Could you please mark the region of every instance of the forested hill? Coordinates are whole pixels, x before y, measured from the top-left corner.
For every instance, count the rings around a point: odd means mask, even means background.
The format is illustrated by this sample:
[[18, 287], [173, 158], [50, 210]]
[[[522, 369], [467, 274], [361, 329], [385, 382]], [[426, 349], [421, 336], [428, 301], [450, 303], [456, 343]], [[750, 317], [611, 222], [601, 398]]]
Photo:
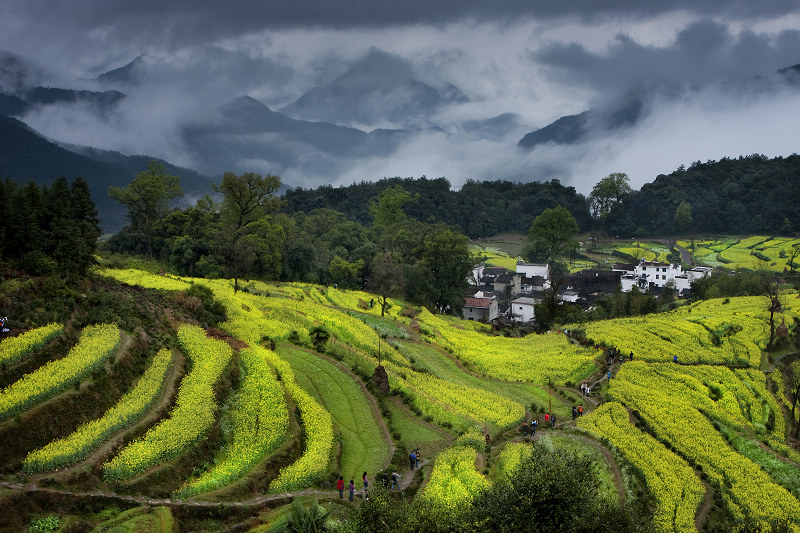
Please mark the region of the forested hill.
[[677, 207], [685, 200], [691, 207], [691, 224], [685, 229], [697, 232], [741, 234], [793, 234], [800, 231], [800, 155], [794, 154], [788, 157], [767, 158], [761, 154], [704, 163], [696, 162], [687, 169], [681, 168], [668, 175], [659, 175], [655, 180], [629, 195], [611, 209], [606, 222], [609, 233], [622, 236], [643, 235], [662, 235], [676, 230], [674, 220]]
[[405, 178], [386, 178], [374, 183], [364, 182], [344, 187], [323, 186], [316, 189], [297, 189], [285, 192], [286, 211], [292, 214], [302, 211], [307, 213], [320, 208], [330, 208], [344, 213], [349, 219], [365, 224], [371, 223], [369, 205], [384, 189], [399, 185], [416, 199], [403, 207], [407, 215], [424, 222], [437, 221], [457, 226], [471, 238], [490, 236], [505, 232], [527, 233], [535, 217], [545, 209], [561, 205], [567, 208], [573, 215], [582, 229], [588, 228], [591, 221], [585, 198], [572, 187], [563, 186], [558, 180], [543, 182], [513, 183], [509, 181], [469, 181], [458, 191], [452, 191], [450, 183], [446, 178], [430, 179], [424, 177], [419, 179]]
[[[668, 175], [660, 175], [652, 182], [625, 196], [612, 209], [604, 221], [605, 227], [610, 234], [624, 236], [649, 235], [667, 235], [690, 232], [741, 234], [796, 234], [800, 228], [800, 154], [768, 159], [761, 154], [692, 164], [688, 169], [682, 167]], [[458, 191], [453, 190], [446, 178], [431, 179], [387, 178], [374, 183], [363, 182], [344, 187], [323, 186], [316, 189], [297, 189], [285, 192], [286, 211], [293, 214], [302, 211], [307, 213], [319, 208], [330, 208], [342, 212], [350, 219], [368, 225], [371, 221], [369, 205], [385, 188], [400, 185], [416, 199], [404, 207], [406, 214], [421, 221], [440, 221], [457, 226], [471, 238], [483, 237], [505, 232], [527, 233], [535, 217], [545, 209], [562, 205], [572, 213], [582, 230], [588, 230], [592, 225], [587, 197], [555, 180], [544, 182], [516, 183], [508, 181], [469, 181]], [[674, 223], [676, 209], [685, 200], [691, 207], [691, 224], [678, 228]]]

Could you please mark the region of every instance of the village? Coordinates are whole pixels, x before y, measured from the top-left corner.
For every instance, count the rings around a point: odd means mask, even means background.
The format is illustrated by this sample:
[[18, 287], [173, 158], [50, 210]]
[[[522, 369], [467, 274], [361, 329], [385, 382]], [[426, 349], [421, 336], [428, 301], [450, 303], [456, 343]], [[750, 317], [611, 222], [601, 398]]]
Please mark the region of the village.
[[[490, 323], [498, 321], [529, 323], [535, 319], [535, 305], [541, 301], [544, 292], [552, 288], [548, 264], [528, 263], [518, 258], [514, 271], [501, 267], [479, 264], [475, 266], [469, 279], [470, 287], [465, 298], [462, 315], [464, 319]], [[562, 302], [569, 302], [588, 308], [598, 299], [619, 290], [629, 292], [635, 287], [640, 291], [658, 295], [667, 290], [672, 290], [678, 298], [688, 297], [693, 280], [707, 276], [713, 270], [709, 267], [696, 266], [684, 271], [682, 266], [654, 261], [641, 260], [638, 264], [616, 263], [611, 270], [590, 269], [565, 275], [557, 285], [557, 299]]]

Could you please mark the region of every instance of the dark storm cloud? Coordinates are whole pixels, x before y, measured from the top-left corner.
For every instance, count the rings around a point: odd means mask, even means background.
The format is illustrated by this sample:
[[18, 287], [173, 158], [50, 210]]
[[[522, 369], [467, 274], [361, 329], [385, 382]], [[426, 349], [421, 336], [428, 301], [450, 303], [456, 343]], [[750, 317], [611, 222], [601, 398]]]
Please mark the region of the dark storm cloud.
[[[756, 2], [749, 0], [679, 0], [652, 2], [637, 0], [555, 2], [551, 0], [509, 0], [499, 3], [482, 0], [353, 0], [343, 1], [321, 0], [274, 0], [264, 1], [238, 0], [223, 2], [216, 0], [141, 0], [137, 1], [91, 0], [5, 0], [4, 16], [7, 28], [16, 25], [17, 29], [63, 31], [66, 37], [75, 38], [81, 31], [90, 39], [100, 36], [143, 44], [148, 41], [156, 41], [162, 45], [181, 45], [266, 29], [279, 30], [302, 27], [355, 28], [426, 24], [444, 24], [460, 20], [515, 22], [522, 18], [545, 19], [563, 17], [575, 17], [584, 21], [600, 20], [609, 17], [643, 18], [670, 12], [683, 11], [700, 15], [756, 20], [765, 17], [773, 17], [795, 11], [797, 6], [794, 0], [775, 0]], [[70, 29], [78, 30], [70, 36]]]
[[707, 19], [695, 22], [678, 32], [673, 43], [664, 47], [643, 45], [625, 34], [618, 34], [606, 51], [594, 52], [577, 43], [554, 43], [531, 53], [531, 58], [536, 62], [548, 65], [562, 81], [590, 86], [602, 93], [618, 94], [620, 90], [636, 85], [669, 82], [675, 84], [687, 83], [694, 84], [723, 79], [739, 79], [771, 72], [800, 62], [800, 30], [785, 30], [776, 35], [756, 34], [749, 30], [735, 35], [724, 25]]

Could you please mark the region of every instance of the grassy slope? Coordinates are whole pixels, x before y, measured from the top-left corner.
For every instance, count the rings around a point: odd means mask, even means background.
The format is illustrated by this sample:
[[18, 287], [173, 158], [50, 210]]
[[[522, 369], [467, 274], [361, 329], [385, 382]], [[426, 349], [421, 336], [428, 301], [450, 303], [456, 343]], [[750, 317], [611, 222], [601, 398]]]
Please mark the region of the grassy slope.
[[[429, 345], [406, 341], [396, 341], [402, 353], [414, 358], [415, 364], [430, 373], [448, 381], [487, 390], [521, 403], [528, 409], [532, 403], [541, 406], [548, 406], [548, 392], [540, 386], [524, 383], [516, 383], [475, 376], [464, 371], [451, 359]], [[566, 418], [570, 413], [570, 406], [565, 405], [554, 398], [554, 411], [558, 417]]]
[[279, 346], [278, 353], [290, 363], [298, 383], [325, 407], [331, 413], [335, 425], [342, 439], [341, 471], [343, 475], [359, 479], [362, 472], [366, 471], [371, 474], [383, 468], [389, 458], [390, 449], [380, 430], [380, 421], [376, 419], [369, 401], [358, 384], [332, 362], [308, 352], [288, 345]]

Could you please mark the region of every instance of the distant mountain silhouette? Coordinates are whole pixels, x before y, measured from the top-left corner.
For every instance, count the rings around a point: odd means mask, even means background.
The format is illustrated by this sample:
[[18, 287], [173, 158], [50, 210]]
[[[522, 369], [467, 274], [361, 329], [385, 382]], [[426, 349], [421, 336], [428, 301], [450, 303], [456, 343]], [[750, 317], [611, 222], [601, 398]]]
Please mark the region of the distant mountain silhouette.
[[[573, 115], [563, 116], [541, 128], [526, 134], [518, 143], [521, 148], [532, 149], [539, 145], [549, 143], [569, 145], [589, 141], [592, 136], [607, 136], [620, 133], [634, 126], [648, 114], [647, 104], [656, 97], [669, 100], [685, 93], [697, 90], [698, 88], [686, 88], [663, 83], [658, 85], [638, 86], [619, 99], [608, 104]], [[769, 76], [757, 76], [727, 82], [724, 87], [729, 90], [741, 90], [756, 94], [774, 90], [779, 86], [791, 86], [800, 87], [800, 64], [781, 69]]]
[[98, 76], [97, 80], [106, 84], [126, 86], [127, 85], [135, 85], [139, 82], [138, 77], [144, 63], [143, 59], [144, 55], [142, 53], [124, 66], [110, 70]]
[[373, 48], [347, 72], [329, 82], [310, 90], [280, 111], [295, 118], [353, 125], [398, 124], [404, 127], [423, 127], [431, 124], [427, 119], [448, 104], [468, 102], [468, 98], [454, 85], [445, 82], [437, 87], [419, 80], [409, 63], [403, 59], [383, 51]]
[[[138, 173], [145, 169], [151, 158], [146, 156], [127, 156], [118, 153], [83, 147], [70, 147], [83, 153], [65, 148], [46, 139], [24, 123], [12, 117], [0, 116], [0, 178], [11, 178], [22, 184], [32, 181], [41, 185], [49, 184], [61, 175], [70, 180], [80, 176], [88, 182], [93, 200], [97, 206], [103, 229], [107, 232], [118, 231], [126, 222], [126, 211], [120, 204], [108, 197], [108, 186], [126, 186]], [[203, 194], [210, 192], [209, 186], [212, 180], [193, 171], [179, 168], [162, 161], [165, 165], [165, 172], [183, 177], [181, 185], [188, 193]]]
[[241, 96], [219, 107], [205, 118], [185, 127], [183, 131], [185, 143], [202, 168], [218, 173], [237, 168], [242, 160], [256, 160], [270, 163], [275, 173], [291, 166], [320, 171], [344, 157], [355, 157], [384, 152], [393, 148], [400, 133], [392, 130], [380, 130], [369, 134], [361, 130], [323, 122], [314, 122], [294, 119], [273, 110], [261, 102], [248, 96]]
[[638, 95], [631, 95], [604, 109], [588, 110], [576, 115], [563, 116], [546, 126], [525, 135], [518, 143], [521, 148], [532, 149], [537, 145], [549, 143], [562, 144], [574, 144], [587, 140], [592, 132], [602, 132], [606, 134], [612, 134], [628, 128], [634, 126], [642, 116], [644, 103], [642, 97]]

